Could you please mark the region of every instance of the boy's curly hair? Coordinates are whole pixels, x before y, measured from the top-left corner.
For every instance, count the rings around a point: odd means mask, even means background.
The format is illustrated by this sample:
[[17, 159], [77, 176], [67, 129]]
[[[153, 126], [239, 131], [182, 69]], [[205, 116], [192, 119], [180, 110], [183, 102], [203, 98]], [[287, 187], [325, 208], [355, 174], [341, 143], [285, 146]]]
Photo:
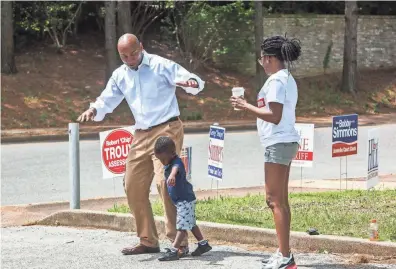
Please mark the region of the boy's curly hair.
[[176, 151], [176, 147], [174, 142], [170, 137], [166, 136], [160, 136], [156, 141], [154, 148], [154, 152], [157, 154], [165, 153], [174, 154]]

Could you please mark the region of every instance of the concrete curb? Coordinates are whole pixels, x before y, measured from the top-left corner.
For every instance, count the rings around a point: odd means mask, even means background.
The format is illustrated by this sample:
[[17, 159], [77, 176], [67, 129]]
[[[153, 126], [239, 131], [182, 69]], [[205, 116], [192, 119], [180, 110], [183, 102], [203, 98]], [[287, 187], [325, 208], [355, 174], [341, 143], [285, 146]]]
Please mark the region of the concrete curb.
[[[5, 205], [0, 207], [1, 210], [6, 210], [9, 208], [17, 208], [24, 209], [32, 211], [42, 211], [45, 209], [64, 210], [70, 206], [70, 201], [54, 201], [52, 202], [35, 203], [23, 204]], [[114, 197], [100, 197], [85, 199], [80, 199], [80, 207], [90, 207], [91, 204], [98, 203], [126, 204], [127, 200], [126, 196], [116, 196]], [[150, 194], [150, 199], [154, 199], [157, 198], [157, 194]]]
[[[65, 134], [47, 135], [42, 135], [20, 136], [11, 136], [1, 137], [1, 143], [16, 143], [39, 142], [49, 142], [68, 141], [69, 137], [65, 129]], [[226, 124], [221, 126], [226, 128], [230, 131], [245, 131], [256, 130], [256, 122], [251, 124], [247, 124], [237, 125], [238, 124], [228, 125]], [[205, 133], [209, 132], [209, 125], [207, 126], [184, 126], [184, 132], [188, 134], [189, 133]], [[80, 133], [80, 140], [99, 140], [99, 130], [94, 132], [84, 132]]]
[[[8, 143], [19, 143], [40, 142], [51, 142], [68, 141], [69, 138], [67, 134], [64, 135], [41, 135], [23, 136], [19, 136], [1, 137], [1, 143], [7, 144]], [[93, 133], [84, 133], [80, 134], [80, 140], [98, 140], [99, 138], [99, 134], [100, 133], [97, 132]]]
[[[65, 128], [64, 134], [43, 135], [29, 135], [1, 136], [1, 143], [18, 143], [41, 142], [51, 142], [68, 141], [69, 137]], [[248, 131], [257, 130], [256, 122], [249, 123], [233, 123], [223, 124], [220, 122], [221, 126], [226, 128], [229, 131]], [[184, 131], [186, 134], [193, 133], [207, 133], [209, 130], [210, 124], [184, 124]], [[99, 140], [99, 130], [94, 131], [80, 131], [80, 140]], [[331, 122], [315, 122], [315, 128], [331, 127]], [[359, 123], [359, 126], [373, 126], [379, 124], [374, 120], [366, 121]], [[109, 129], [119, 128], [123, 126], [109, 126], [108, 130]], [[308, 121], [297, 120], [298, 123], [303, 123]]]
[[[326, 250], [333, 253], [354, 253], [384, 256], [393, 256], [396, 252], [396, 243], [386, 242], [373, 242], [362, 239], [347, 237], [320, 235], [314, 237], [302, 232], [291, 232], [291, 245], [296, 249], [300, 249], [312, 251]], [[126, 232], [131, 232], [135, 230], [135, 223], [133, 218], [130, 214], [112, 213], [81, 210], [68, 210], [55, 213], [35, 223], [37, 225], [62, 226], [85, 227], [116, 230]], [[275, 230], [242, 226], [238, 225], [222, 224], [198, 221], [198, 224], [205, 235], [212, 240], [225, 241], [225, 242], [247, 244], [257, 244], [272, 247], [277, 247], [276, 233]], [[165, 233], [164, 217], [155, 217], [156, 226], [159, 234], [164, 235]]]

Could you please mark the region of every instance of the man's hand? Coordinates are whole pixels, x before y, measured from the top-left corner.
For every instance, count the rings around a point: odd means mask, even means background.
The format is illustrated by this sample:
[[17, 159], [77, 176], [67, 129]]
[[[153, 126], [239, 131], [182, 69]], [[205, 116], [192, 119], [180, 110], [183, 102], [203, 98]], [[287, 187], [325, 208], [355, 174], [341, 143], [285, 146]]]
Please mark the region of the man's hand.
[[237, 108], [238, 109], [245, 109], [247, 104], [247, 102], [244, 98], [240, 97], [231, 96], [230, 101], [233, 107]]
[[96, 114], [96, 109], [94, 108], [90, 108], [87, 110], [78, 117], [77, 120], [78, 121], [80, 122], [93, 121]]
[[192, 79], [189, 80], [184, 82], [176, 82], [176, 84], [177, 86], [186, 87], [198, 88], [198, 84], [197, 81], [196, 81]]
[[175, 176], [170, 175], [167, 181], [167, 184], [170, 186], [175, 186], [176, 180]]

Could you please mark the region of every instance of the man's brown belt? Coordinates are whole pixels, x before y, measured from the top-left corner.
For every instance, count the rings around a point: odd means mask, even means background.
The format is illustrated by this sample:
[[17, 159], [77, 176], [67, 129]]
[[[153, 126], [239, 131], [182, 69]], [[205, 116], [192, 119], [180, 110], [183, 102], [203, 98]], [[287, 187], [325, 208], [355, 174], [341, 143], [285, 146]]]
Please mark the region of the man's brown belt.
[[147, 129], [137, 129], [137, 131], [150, 131], [152, 129], [157, 127], [171, 122], [178, 121], [179, 119], [179, 117], [177, 116], [175, 117], [173, 117], [162, 123], [152, 126]]

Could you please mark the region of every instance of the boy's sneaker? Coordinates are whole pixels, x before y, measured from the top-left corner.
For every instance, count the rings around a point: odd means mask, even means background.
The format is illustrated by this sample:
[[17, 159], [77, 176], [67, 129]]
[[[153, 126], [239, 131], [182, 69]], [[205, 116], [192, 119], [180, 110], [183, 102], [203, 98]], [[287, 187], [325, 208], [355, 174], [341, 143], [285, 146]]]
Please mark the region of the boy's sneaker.
[[179, 257], [180, 258], [186, 257], [189, 253], [189, 247], [187, 246], [183, 247], [180, 247], [178, 251]]
[[202, 242], [199, 242], [197, 248], [190, 254], [193, 256], [200, 256], [205, 253], [210, 251], [212, 248], [209, 244], [207, 240], [206, 240]]
[[164, 255], [161, 257], [157, 259], [160, 261], [170, 261], [179, 260], [179, 258], [178, 251], [173, 251], [170, 249], [166, 249], [166, 251]]
[[265, 259], [262, 260], [262, 263], [265, 264], [272, 263], [273, 261], [274, 260], [275, 260], [278, 255], [279, 251], [279, 248], [278, 248], [275, 253], [274, 253], [269, 257]]
[[[178, 253], [179, 258], [182, 258], [187, 256], [189, 252], [189, 248], [186, 246], [187, 247], [183, 247], [179, 248]], [[169, 248], [165, 248], [165, 253], [173, 251]]]
[[292, 254], [290, 254], [290, 257], [283, 257], [283, 255], [279, 252], [275, 254], [274, 257], [271, 262], [267, 263], [262, 263], [262, 269], [297, 269], [297, 265], [295, 263], [294, 258]]

